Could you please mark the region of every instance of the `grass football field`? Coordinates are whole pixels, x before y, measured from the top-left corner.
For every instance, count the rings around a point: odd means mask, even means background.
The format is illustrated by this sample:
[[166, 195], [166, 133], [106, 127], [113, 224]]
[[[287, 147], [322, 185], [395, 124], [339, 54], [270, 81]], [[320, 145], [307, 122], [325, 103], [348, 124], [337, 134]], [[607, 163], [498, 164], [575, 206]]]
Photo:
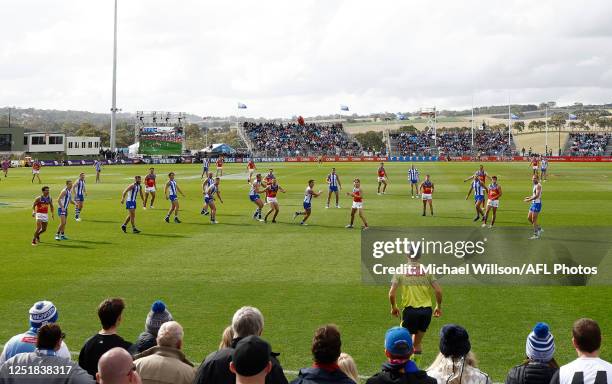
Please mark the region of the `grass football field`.
[[[384, 331], [399, 322], [390, 316], [386, 287], [362, 285], [360, 269], [360, 229], [346, 230], [351, 198], [341, 197], [342, 209], [325, 209], [324, 197], [315, 198], [309, 226], [303, 228], [292, 221], [292, 212], [300, 209], [307, 179], [316, 179], [318, 189], [326, 190], [325, 178], [332, 166], [337, 168], [346, 192], [355, 176], [362, 179], [366, 215], [372, 227], [431, 226], [473, 226], [472, 200], [464, 201], [469, 184], [462, 181], [476, 170], [477, 163], [418, 163], [421, 174], [430, 173], [435, 184], [435, 217], [421, 217], [421, 201], [410, 199], [406, 176], [408, 163], [386, 163], [390, 181], [387, 195], [376, 196], [376, 163], [299, 163], [257, 164], [261, 173], [271, 166], [286, 194], [278, 194], [281, 207], [278, 224], [263, 224], [250, 218], [255, 206], [249, 201], [244, 165], [226, 164], [221, 190], [225, 204], [218, 204], [217, 226], [201, 215], [200, 165], [156, 165], [159, 192], [169, 170], [175, 171], [179, 185], [187, 196], [180, 199], [182, 225], [162, 221], [169, 204], [160, 192], [154, 210], [137, 210], [137, 224], [142, 234], [121, 233], [120, 225], [126, 214], [119, 195], [136, 174], [144, 176], [149, 166], [107, 166], [102, 171], [102, 184], [95, 184], [93, 167], [43, 167], [40, 177], [56, 199], [66, 178], [75, 179], [80, 171], [86, 172], [88, 194], [80, 223], [74, 222], [72, 207], [66, 231], [69, 241], [52, 240], [59, 219], [51, 221], [39, 247], [30, 246], [34, 224], [30, 207], [41, 186], [30, 183], [30, 169], [11, 169], [8, 177], [0, 182], [1, 247], [0, 252], [0, 343], [27, 329], [27, 310], [37, 300], [50, 299], [58, 306], [69, 349], [78, 352], [83, 342], [100, 328], [95, 309], [101, 300], [110, 296], [122, 296], [128, 305], [119, 334], [132, 342], [143, 329], [146, 315], [153, 300], [164, 299], [174, 318], [185, 327], [185, 353], [196, 364], [217, 347], [222, 332], [236, 309], [246, 304], [260, 307], [266, 319], [264, 337], [271, 342], [285, 370], [294, 371], [311, 364], [310, 343], [315, 327], [330, 322], [338, 324], [343, 335], [343, 350], [355, 357], [361, 375], [372, 375], [384, 360]], [[424, 342], [423, 367], [427, 366], [437, 353], [438, 331], [443, 324], [452, 322], [466, 326], [481, 367], [496, 382], [503, 382], [508, 369], [523, 360], [526, 336], [537, 320], [549, 322], [557, 344], [556, 359], [563, 364], [576, 357], [571, 347], [571, 324], [578, 317], [591, 317], [599, 321], [605, 335], [602, 358], [612, 360], [612, 286], [585, 287], [459, 287], [444, 287], [443, 317], [433, 320]], [[607, 164], [551, 163], [549, 181], [544, 184], [542, 226], [609, 226], [612, 215], [612, 166]], [[488, 173], [497, 175], [504, 191], [497, 226], [525, 226], [525, 237], [531, 234], [526, 218], [528, 205], [521, 200], [531, 193], [530, 170], [526, 163], [484, 163]]]

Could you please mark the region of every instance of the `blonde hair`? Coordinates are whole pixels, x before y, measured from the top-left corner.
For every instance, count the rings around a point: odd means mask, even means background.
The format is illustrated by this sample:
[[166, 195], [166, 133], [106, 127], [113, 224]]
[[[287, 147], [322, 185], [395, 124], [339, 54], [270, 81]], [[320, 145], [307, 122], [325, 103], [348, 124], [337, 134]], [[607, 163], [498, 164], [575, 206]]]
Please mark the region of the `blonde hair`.
[[359, 383], [359, 379], [357, 367], [355, 362], [353, 358], [349, 354], [342, 352], [337, 361], [337, 363], [341, 371], [344, 373], [356, 383]]
[[227, 326], [224, 330], [222, 334], [222, 338], [220, 343], [219, 345], [219, 349], [228, 348], [231, 346], [234, 335], [233, 331], [232, 326]]

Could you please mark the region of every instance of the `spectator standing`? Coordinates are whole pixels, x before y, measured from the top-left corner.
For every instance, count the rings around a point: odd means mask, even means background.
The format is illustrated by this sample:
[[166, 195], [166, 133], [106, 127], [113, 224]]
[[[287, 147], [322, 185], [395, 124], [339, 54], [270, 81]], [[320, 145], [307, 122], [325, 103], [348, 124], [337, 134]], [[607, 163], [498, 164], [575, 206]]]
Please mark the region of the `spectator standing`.
[[312, 352], [314, 363], [312, 367], [300, 369], [298, 376], [291, 384], [329, 384], [333, 383], [350, 384], [356, 383], [339, 368], [338, 362], [341, 352], [341, 339], [339, 329], [334, 325], [330, 324], [318, 328], [315, 333], [312, 344]]
[[140, 353], [157, 345], [156, 339], [161, 325], [169, 321], [173, 320], [171, 313], [167, 309], [166, 305], [163, 301], [157, 300], [152, 305], [145, 322], [145, 331], [140, 334], [137, 339], [132, 348], [135, 353]]
[[136, 369], [141, 378], [143, 384], [192, 384], [195, 374], [195, 370], [192, 363], [188, 360], [182, 351], [184, 334], [183, 327], [177, 322], [173, 321], [163, 322], [158, 331], [157, 339], [157, 346], [150, 348], [134, 357]]
[[536, 324], [531, 333], [528, 335], [526, 343], [526, 353], [527, 359], [521, 364], [512, 368], [508, 374], [505, 384], [549, 384], [552, 377], [559, 367], [554, 358], [555, 347], [554, 338], [549, 329], [549, 325], [540, 322]]
[[602, 337], [600, 328], [597, 322], [588, 318], [583, 318], [578, 320], [573, 324], [572, 335], [572, 344], [576, 351], [578, 358], [570, 363], [560, 367], [559, 371], [555, 373], [550, 383], [555, 384], [599, 384], [612, 383], [612, 364], [600, 358], [599, 355]]
[[385, 354], [387, 358], [387, 362], [382, 365], [381, 371], [372, 376], [367, 380], [366, 384], [391, 384], [396, 383], [425, 384], [437, 384], [437, 380], [429, 376], [426, 372], [419, 369], [414, 361], [410, 360], [413, 349], [412, 335], [403, 327], [393, 327], [386, 332], [385, 339]]
[[[260, 311], [255, 307], [245, 306], [236, 311], [232, 319], [232, 330], [234, 337], [231, 343], [230, 347], [221, 349], [208, 355], [200, 366], [196, 374], [194, 384], [202, 384], [235, 383], [235, 374], [231, 372], [229, 367], [234, 349], [240, 340], [249, 336], [261, 336], [264, 325], [264, 318]], [[287, 384], [288, 382], [284, 374], [282, 367], [277, 359], [278, 353], [272, 353], [270, 357], [272, 364], [270, 372], [266, 377], [265, 382], [268, 384]]]
[[[29, 319], [30, 329], [24, 333], [13, 336], [5, 345], [0, 358], [0, 365], [12, 357], [19, 353], [34, 352], [36, 348], [37, 338], [37, 333], [40, 327], [46, 324], [54, 323], [58, 320], [59, 314], [57, 309], [52, 302], [43, 300], [35, 303], [29, 310]], [[71, 356], [68, 348], [62, 339], [60, 349], [56, 351], [56, 356], [70, 361]]]
[[[58, 384], [94, 384], [95, 382], [91, 376], [84, 370], [79, 367], [76, 363], [59, 356], [58, 353], [62, 346], [65, 335], [57, 324], [50, 323], [42, 326], [37, 330], [36, 347], [34, 352], [21, 353], [13, 357], [4, 363], [0, 369], [0, 382], [4, 384], [33, 383]], [[53, 374], [46, 374], [43, 370], [53, 369]]]
[[492, 384], [491, 380], [488, 375], [484, 373], [477, 368], [477, 362], [475, 357], [471, 350], [471, 346], [468, 333], [463, 327], [453, 324], [447, 324], [442, 328], [440, 336], [440, 353], [432, 364], [427, 370], [427, 374], [436, 379], [438, 384]]
[[117, 334], [117, 330], [122, 320], [122, 313], [126, 306], [122, 298], [110, 298], [103, 301], [98, 308], [98, 315], [103, 329], [87, 340], [80, 351], [79, 358], [79, 365], [94, 377], [98, 371], [98, 363], [102, 355], [108, 351], [116, 347], [122, 348], [128, 351], [132, 345]]
[[232, 353], [232, 360], [230, 364], [230, 371], [236, 375], [236, 384], [264, 384], [266, 377], [272, 369], [272, 364], [270, 359], [272, 352], [269, 344], [257, 336], [248, 336], [239, 341]]
[[116, 347], [107, 351], [100, 357], [97, 368], [96, 380], [98, 384], [141, 384], [142, 382], [139, 375], [136, 371], [136, 367], [132, 359], [132, 357], [124, 348]]

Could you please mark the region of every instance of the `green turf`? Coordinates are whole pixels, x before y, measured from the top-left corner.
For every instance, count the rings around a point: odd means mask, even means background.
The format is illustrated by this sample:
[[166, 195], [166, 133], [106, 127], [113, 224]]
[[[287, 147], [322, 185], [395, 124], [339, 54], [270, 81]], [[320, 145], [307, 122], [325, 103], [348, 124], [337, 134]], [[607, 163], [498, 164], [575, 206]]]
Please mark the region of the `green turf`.
[[[332, 164], [272, 164], [282, 187], [288, 192], [280, 195], [281, 211], [279, 225], [263, 224], [250, 219], [254, 206], [249, 200], [243, 165], [227, 164], [221, 190], [226, 204], [219, 204], [216, 227], [209, 224], [208, 218], [199, 215], [201, 203], [199, 165], [157, 165], [158, 182], [166, 181], [165, 173], [173, 169], [187, 198], [180, 198], [183, 224], [167, 224], [162, 220], [169, 203], [159, 194], [155, 209], [136, 212], [140, 235], [123, 234], [118, 226], [126, 214], [119, 196], [134, 174], [145, 175], [147, 166], [105, 166], [101, 184], [94, 184], [93, 167], [42, 168], [41, 176], [56, 198], [66, 177], [74, 179], [80, 171], [88, 172], [88, 196], [80, 224], [70, 218], [66, 233], [71, 240], [58, 243], [51, 238], [58, 221], [52, 221], [38, 248], [29, 246], [34, 223], [29, 210], [40, 186], [30, 184], [30, 169], [11, 169], [8, 178], [0, 181], [0, 221], [2, 228], [0, 311], [0, 343], [27, 328], [27, 310], [36, 299], [50, 299], [59, 307], [61, 323], [68, 335], [66, 342], [72, 350], [78, 351], [84, 340], [99, 329], [95, 307], [105, 296], [123, 296], [129, 304], [119, 333], [131, 341], [142, 331], [148, 308], [155, 299], [164, 299], [173, 315], [185, 328], [185, 349], [189, 358], [197, 362], [217, 347], [223, 328], [230, 322], [233, 312], [242, 305], [254, 305], [262, 309], [266, 319], [264, 335], [274, 346], [285, 369], [296, 370], [311, 363], [309, 349], [313, 331], [319, 325], [330, 322], [338, 324], [343, 332], [343, 349], [354, 356], [362, 375], [373, 374], [384, 360], [383, 345], [384, 330], [398, 322], [389, 315], [386, 287], [363, 286], [360, 281], [359, 230], [345, 230], [351, 199], [342, 196], [343, 209], [325, 209], [323, 198], [315, 199], [310, 226], [302, 228], [291, 221], [291, 213], [300, 207], [306, 182], [311, 177], [325, 190], [325, 176]], [[570, 340], [570, 327], [575, 318], [587, 316], [598, 319], [606, 335], [612, 331], [611, 287], [445, 287], [443, 318], [434, 320], [425, 341], [424, 362], [431, 363], [437, 350], [437, 333], [442, 323], [455, 322], [467, 327], [482, 369], [497, 382], [504, 380], [507, 370], [523, 359], [525, 338], [535, 321], [549, 321], [556, 337], [558, 362], [565, 363], [574, 358]], [[386, 196], [375, 195], [375, 164], [336, 163], [337, 169], [347, 191], [351, 178], [360, 176], [364, 186], [366, 214], [371, 226], [433, 226], [472, 225], [473, 207], [464, 199], [469, 184], [461, 182], [477, 168], [474, 163], [418, 163], [421, 173], [431, 173], [436, 187], [435, 199], [436, 217], [420, 217], [420, 203], [407, 197], [406, 172], [408, 164], [387, 163], [390, 185]], [[544, 210], [541, 219], [545, 226], [580, 225], [608, 226], [612, 212], [610, 200], [612, 168], [609, 164], [551, 164], [550, 179], [544, 186]], [[521, 199], [531, 192], [529, 165], [525, 163], [485, 163], [488, 173], [498, 175], [504, 192], [497, 225], [525, 225], [526, 237], [531, 233], [526, 222], [527, 205]], [[608, 360], [612, 359], [608, 338], [601, 354]], [[259, 164], [261, 172], [270, 165]]]

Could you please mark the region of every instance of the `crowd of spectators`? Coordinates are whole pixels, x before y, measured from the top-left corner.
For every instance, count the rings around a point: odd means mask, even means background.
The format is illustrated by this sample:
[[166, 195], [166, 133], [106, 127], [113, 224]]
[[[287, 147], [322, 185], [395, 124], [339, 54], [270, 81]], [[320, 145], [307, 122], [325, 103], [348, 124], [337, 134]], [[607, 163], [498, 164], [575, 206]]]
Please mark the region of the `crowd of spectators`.
[[611, 134], [605, 133], [571, 133], [569, 140], [569, 151], [571, 156], [600, 156], [604, 155]]
[[350, 139], [344, 130], [342, 124], [330, 124], [308, 123], [301, 125], [292, 122], [284, 123], [265, 122], [265, 123], [244, 122], [243, 127], [246, 135], [252, 141], [255, 151], [271, 156], [302, 156], [313, 155], [346, 156], [359, 153], [359, 145]]
[[423, 132], [405, 132], [393, 133], [390, 135], [392, 151], [400, 155], [425, 156], [438, 154], [452, 156], [459, 156], [473, 154], [488, 155], [493, 156], [508, 153], [509, 147], [508, 134], [500, 131], [476, 131], [474, 134], [474, 145], [472, 148], [472, 136], [470, 130], [449, 130], [447, 131], [438, 131], [436, 141], [431, 133]]
[[[29, 331], [9, 339], [0, 356], [0, 383], [29, 383], [122, 384], [126, 383], [165, 384], [247, 383], [260, 384], [288, 384], [286, 373], [281, 364], [281, 358], [262, 337], [264, 330], [264, 316], [256, 307], [242, 307], [234, 313], [231, 323], [223, 332], [219, 348], [208, 355], [198, 366], [187, 359], [183, 351], [185, 332], [181, 324], [175, 321], [163, 302], [156, 300], [146, 318], [144, 331], [135, 343], [130, 343], [118, 335], [125, 305], [121, 298], [104, 299], [97, 309], [102, 328], [85, 342], [79, 353], [78, 362], [71, 360], [64, 342], [65, 334], [58, 323], [59, 311], [50, 301], [36, 302], [29, 312]], [[419, 368], [420, 354], [413, 344], [413, 336], [405, 327], [392, 327], [384, 334], [384, 355], [374, 358], [383, 362], [380, 370], [370, 376], [359, 376], [357, 366], [351, 356], [344, 353], [340, 330], [336, 325], [329, 324], [316, 328], [311, 345], [312, 365], [299, 370], [292, 384], [354, 384], [367, 377], [367, 384], [403, 383], [416, 384], [492, 384], [491, 377], [479, 369], [467, 329], [455, 324], [444, 325], [440, 331], [439, 352], [433, 363], [426, 369]], [[527, 336], [524, 356], [516, 356], [517, 365], [509, 370], [505, 384], [556, 384], [573, 382], [578, 373], [581, 383], [606, 383], [612, 378], [612, 365], [598, 357], [601, 344], [601, 330], [594, 320], [584, 318], [576, 321], [573, 326], [571, 342], [579, 358], [561, 368], [555, 359], [555, 341], [547, 323], [537, 323]]]

